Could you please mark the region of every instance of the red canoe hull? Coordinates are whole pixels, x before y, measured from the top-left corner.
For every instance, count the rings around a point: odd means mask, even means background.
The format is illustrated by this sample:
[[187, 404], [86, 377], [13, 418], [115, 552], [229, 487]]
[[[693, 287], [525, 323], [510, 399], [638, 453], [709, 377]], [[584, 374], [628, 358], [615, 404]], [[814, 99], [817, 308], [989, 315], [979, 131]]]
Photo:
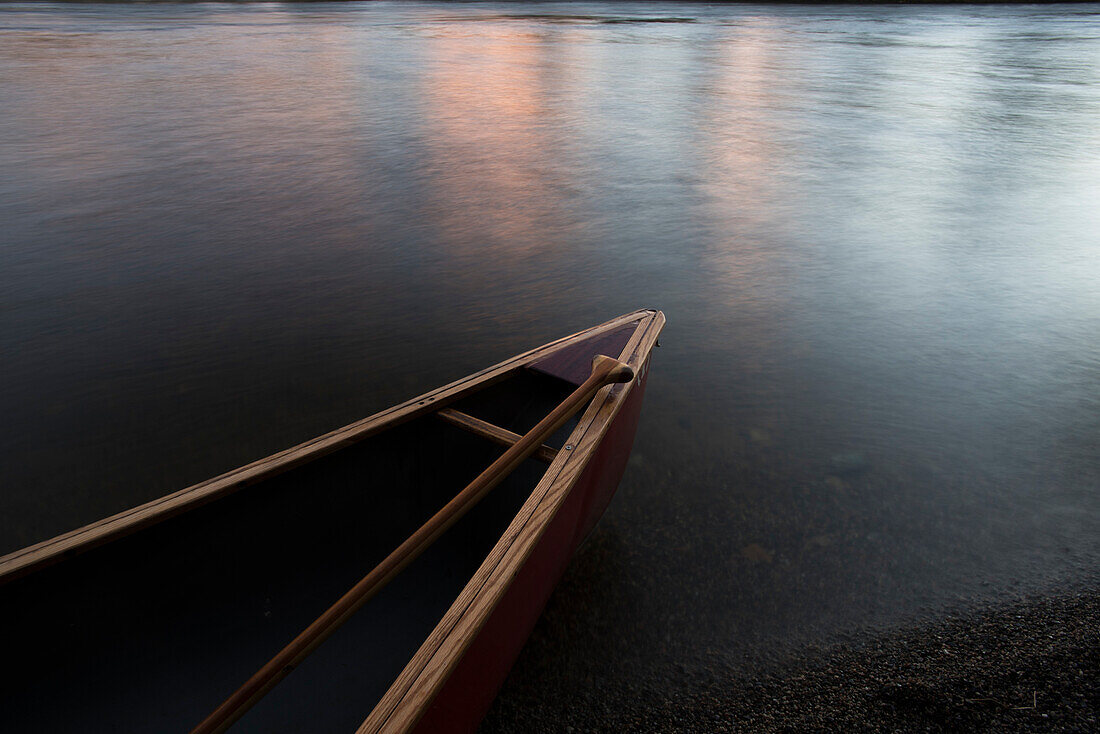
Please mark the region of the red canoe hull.
[[613, 497], [628, 461], [640, 414], [648, 373], [648, 362], [639, 372], [639, 378], [588, 464], [514, 580], [415, 728], [418, 734], [474, 731], [486, 714], [574, 553], [599, 520]]

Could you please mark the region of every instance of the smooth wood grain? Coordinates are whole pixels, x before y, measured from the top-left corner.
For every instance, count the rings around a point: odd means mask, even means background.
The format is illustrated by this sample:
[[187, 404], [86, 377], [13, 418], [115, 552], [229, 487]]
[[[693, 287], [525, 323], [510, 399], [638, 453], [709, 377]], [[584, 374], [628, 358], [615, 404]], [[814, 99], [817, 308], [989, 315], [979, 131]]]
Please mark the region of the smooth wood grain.
[[[634, 382], [612, 387], [593, 400], [567, 440], [572, 450], [559, 452], [558, 456], [490, 553], [447, 612], [358, 730], [357, 734], [367, 734], [408, 732], [415, 726], [523, 566], [578, 479], [618, 413]], [[664, 315], [659, 311], [646, 312], [618, 358], [644, 374], [650, 354], [665, 323]]]
[[[436, 413], [437, 417], [446, 422], [461, 428], [505, 447], [512, 446], [522, 437], [509, 430], [454, 409], [445, 408]], [[545, 444], [541, 444], [535, 450], [532, 456], [540, 461], [548, 464], [552, 462], [557, 454], [557, 450]]]
[[591, 376], [552, 411], [434, 515], [228, 698], [202, 722], [192, 730], [192, 734], [216, 734], [225, 731], [393, 578], [504, 479], [579, 410], [589, 403], [599, 390], [610, 384], [630, 382], [634, 376], [633, 368], [610, 357], [598, 355], [593, 359]]
[[571, 344], [646, 318], [655, 312], [648, 310], [639, 310], [557, 340], [504, 361], [371, 416], [239, 468], [71, 531], [0, 557], [0, 585], [29, 573], [232, 494], [243, 488], [356, 443], [391, 427], [433, 411], [502, 380], [533, 362]]

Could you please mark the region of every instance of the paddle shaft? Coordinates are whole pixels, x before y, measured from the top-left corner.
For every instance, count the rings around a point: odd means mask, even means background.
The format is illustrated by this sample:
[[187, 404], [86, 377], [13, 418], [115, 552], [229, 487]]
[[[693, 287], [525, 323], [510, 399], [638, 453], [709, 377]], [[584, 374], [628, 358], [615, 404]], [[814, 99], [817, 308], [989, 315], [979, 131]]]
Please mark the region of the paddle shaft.
[[615, 360], [601, 355], [593, 359], [593, 371], [589, 378], [549, 414], [506, 451], [465, 488], [409, 537], [200, 723], [190, 734], [215, 734], [225, 731], [360, 608], [367, 601], [505, 478], [578, 411], [587, 404], [599, 389], [611, 383], [628, 382], [633, 378], [633, 369]]

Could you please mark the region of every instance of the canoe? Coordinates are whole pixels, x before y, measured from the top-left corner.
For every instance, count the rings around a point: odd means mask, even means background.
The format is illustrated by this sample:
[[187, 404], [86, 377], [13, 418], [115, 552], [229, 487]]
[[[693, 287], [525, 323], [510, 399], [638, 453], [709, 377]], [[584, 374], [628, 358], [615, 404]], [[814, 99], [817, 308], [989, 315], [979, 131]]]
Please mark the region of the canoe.
[[[291, 673], [232, 717], [232, 731], [458, 732], [477, 729], [575, 550], [602, 516], [623, 474], [638, 421], [653, 349], [665, 320], [661, 311], [640, 310], [544, 345], [330, 433], [198, 484], [0, 558], [0, 620], [5, 638], [0, 690], [0, 731], [139, 732], [197, 731], [248, 682], [373, 574], [505, 459], [516, 459], [493, 479], [497, 485], [442, 532], [366, 602], [302, 657], [278, 672]], [[597, 354], [615, 367], [596, 384]]]

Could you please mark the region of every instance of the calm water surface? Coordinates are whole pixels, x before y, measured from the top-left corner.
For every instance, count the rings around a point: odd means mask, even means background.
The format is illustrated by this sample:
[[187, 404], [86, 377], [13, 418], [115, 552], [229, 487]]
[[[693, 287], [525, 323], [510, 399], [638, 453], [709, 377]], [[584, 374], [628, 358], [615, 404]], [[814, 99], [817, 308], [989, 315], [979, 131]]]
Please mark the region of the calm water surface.
[[345, 5], [5, 5], [0, 11], [0, 450], [0, 552], [34, 542], [275, 451], [543, 342], [644, 305], [669, 315], [631, 465], [615, 502], [558, 593], [520, 665], [562, 667], [616, 679], [671, 670], [688, 677], [868, 626], [888, 626], [963, 602], [1074, 581], [1100, 560], [1100, 7], [1092, 5], [979, 8], [349, 3]]

